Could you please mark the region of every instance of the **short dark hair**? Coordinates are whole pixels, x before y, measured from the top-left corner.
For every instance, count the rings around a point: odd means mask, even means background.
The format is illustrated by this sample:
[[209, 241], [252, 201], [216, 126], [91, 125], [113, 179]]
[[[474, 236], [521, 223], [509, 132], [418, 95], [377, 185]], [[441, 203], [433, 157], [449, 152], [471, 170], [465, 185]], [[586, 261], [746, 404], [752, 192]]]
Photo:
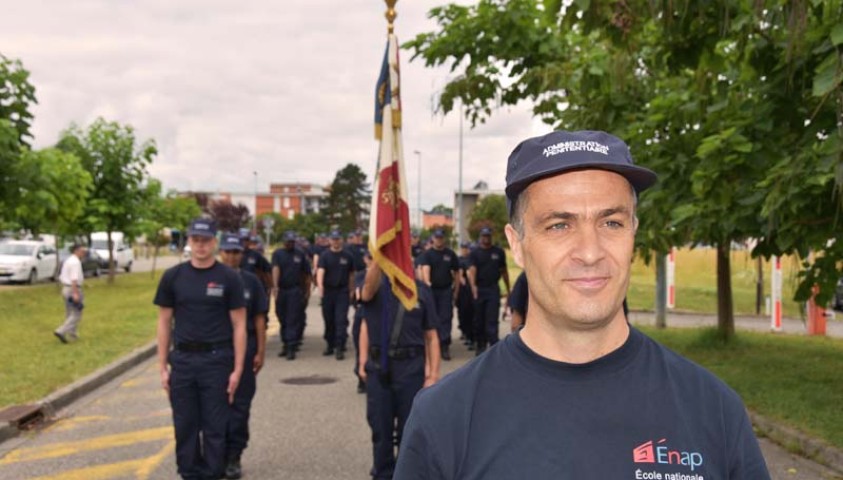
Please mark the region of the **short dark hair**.
[[85, 248], [86, 246], [85, 244], [81, 243], [73, 243], [70, 247], [70, 251], [71, 253], [75, 253], [81, 248]]

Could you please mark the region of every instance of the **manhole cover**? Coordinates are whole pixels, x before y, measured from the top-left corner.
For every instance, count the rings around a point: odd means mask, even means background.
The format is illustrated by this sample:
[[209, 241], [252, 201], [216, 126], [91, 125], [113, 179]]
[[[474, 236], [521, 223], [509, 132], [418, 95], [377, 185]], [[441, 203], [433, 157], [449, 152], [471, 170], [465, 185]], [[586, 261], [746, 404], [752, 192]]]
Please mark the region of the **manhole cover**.
[[293, 385], [322, 385], [334, 383], [338, 381], [335, 377], [328, 377], [316, 375], [312, 376], [302, 377], [292, 377], [281, 380], [281, 383]]

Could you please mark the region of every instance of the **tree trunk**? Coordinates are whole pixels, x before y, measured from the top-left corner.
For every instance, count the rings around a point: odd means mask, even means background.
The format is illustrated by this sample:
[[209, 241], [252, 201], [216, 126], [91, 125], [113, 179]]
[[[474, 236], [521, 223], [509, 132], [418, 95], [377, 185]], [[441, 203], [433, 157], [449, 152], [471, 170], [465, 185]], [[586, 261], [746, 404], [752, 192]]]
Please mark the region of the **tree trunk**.
[[113, 284], [115, 279], [116, 270], [114, 260], [114, 249], [112, 237], [112, 233], [110, 229], [108, 229], [107, 234], [107, 241], [109, 261], [109, 265], [108, 284]]
[[733, 302], [731, 285], [730, 252], [729, 242], [727, 241], [723, 244], [717, 244], [717, 282], [718, 304], [718, 332], [720, 337], [725, 341], [729, 341], [734, 335], [735, 330], [734, 321]]
[[150, 278], [154, 278], [159, 250], [159, 244], [156, 242], [154, 250], [152, 265]]
[[757, 259], [757, 272], [756, 295], [756, 315], [760, 315], [762, 307], [765, 303], [764, 298], [764, 280], [763, 259], [759, 256]]
[[666, 328], [666, 313], [667, 291], [667, 268], [665, 255], [657, 252], [656, 255], [656, 294], [655, 303], [656, 327], [660, 329]]

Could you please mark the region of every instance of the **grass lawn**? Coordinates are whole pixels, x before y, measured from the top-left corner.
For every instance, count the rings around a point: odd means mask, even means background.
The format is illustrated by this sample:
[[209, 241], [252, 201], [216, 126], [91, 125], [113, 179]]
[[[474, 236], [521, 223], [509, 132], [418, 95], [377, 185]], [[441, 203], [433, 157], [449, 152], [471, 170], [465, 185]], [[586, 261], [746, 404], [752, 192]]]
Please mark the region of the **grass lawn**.
[[0, 363], [0, 407], [34, 401], [90, 373], [153, 339], [155, 334], [157, 309], [152, 302], [160, 271], [153, 280], [148, 272], [117, 276], [114, 286], [108, 285], [105, 279], [85, 279], [85, 301], [79, 341], [66, 345], [60, 343], [51, 333], [63, 322], [64, 309], [58, 284], [46, 284], [29, 287], [11, 287], [0, 292]]
[[843, 383], [839, 380], [843, 369], [843, 340], [820, 337], [789, 336], [740, 331], [734, 343], [723, 345], [717, 341], [713, 329], [676, 329], [658, 330], [651, 328], [641, 328], [649, 335], [679, 353], [706, 367], [738, 392], [749, 409], [766, 417], [786, 423], [815, 437], [820, 438], [839, 448], [843, 448]]
[[[675, 270], [676, 292], [676, 310], [683, 311], [715, 314], [717, 310], [716, 265], [716, 250], [704, 248], [678, 250]], [[755, 315], [755, 300], [756, 262], [747, 251], [734, 251], [731, 258], [733, 298], [736, 315]], [[655, 296], [655, 262], [647, 266], [640, 258], [636, 258], [632, 267], [628, 299], [630, 308], [634, 310], [654, 310]], [[796, 275], [800, 267], [795, 258], [788, 257], [782, 260], [783, 280], [783, 304], [785, 316], [799, 318], [802, 314], [803, 306], [791, 300], [797, 284]], [[766, 260], [763, 265], [765, 296], [770, 294], [771, 266]], [[513, 283], [521, 271], [508, 253], [510, 278]], [[762, 316], [765, 311], [762, 305]]]

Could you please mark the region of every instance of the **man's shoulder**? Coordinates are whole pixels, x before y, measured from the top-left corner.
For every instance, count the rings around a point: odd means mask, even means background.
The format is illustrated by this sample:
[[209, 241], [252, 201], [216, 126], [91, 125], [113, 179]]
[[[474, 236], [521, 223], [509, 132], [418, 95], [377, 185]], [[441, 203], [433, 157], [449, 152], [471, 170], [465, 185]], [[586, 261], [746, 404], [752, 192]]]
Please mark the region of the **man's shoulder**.
[[248, 284], [260, 284], [260, 280], [258, 278], [254, 273], [240, 269], [239, 272], [244, 282]]

